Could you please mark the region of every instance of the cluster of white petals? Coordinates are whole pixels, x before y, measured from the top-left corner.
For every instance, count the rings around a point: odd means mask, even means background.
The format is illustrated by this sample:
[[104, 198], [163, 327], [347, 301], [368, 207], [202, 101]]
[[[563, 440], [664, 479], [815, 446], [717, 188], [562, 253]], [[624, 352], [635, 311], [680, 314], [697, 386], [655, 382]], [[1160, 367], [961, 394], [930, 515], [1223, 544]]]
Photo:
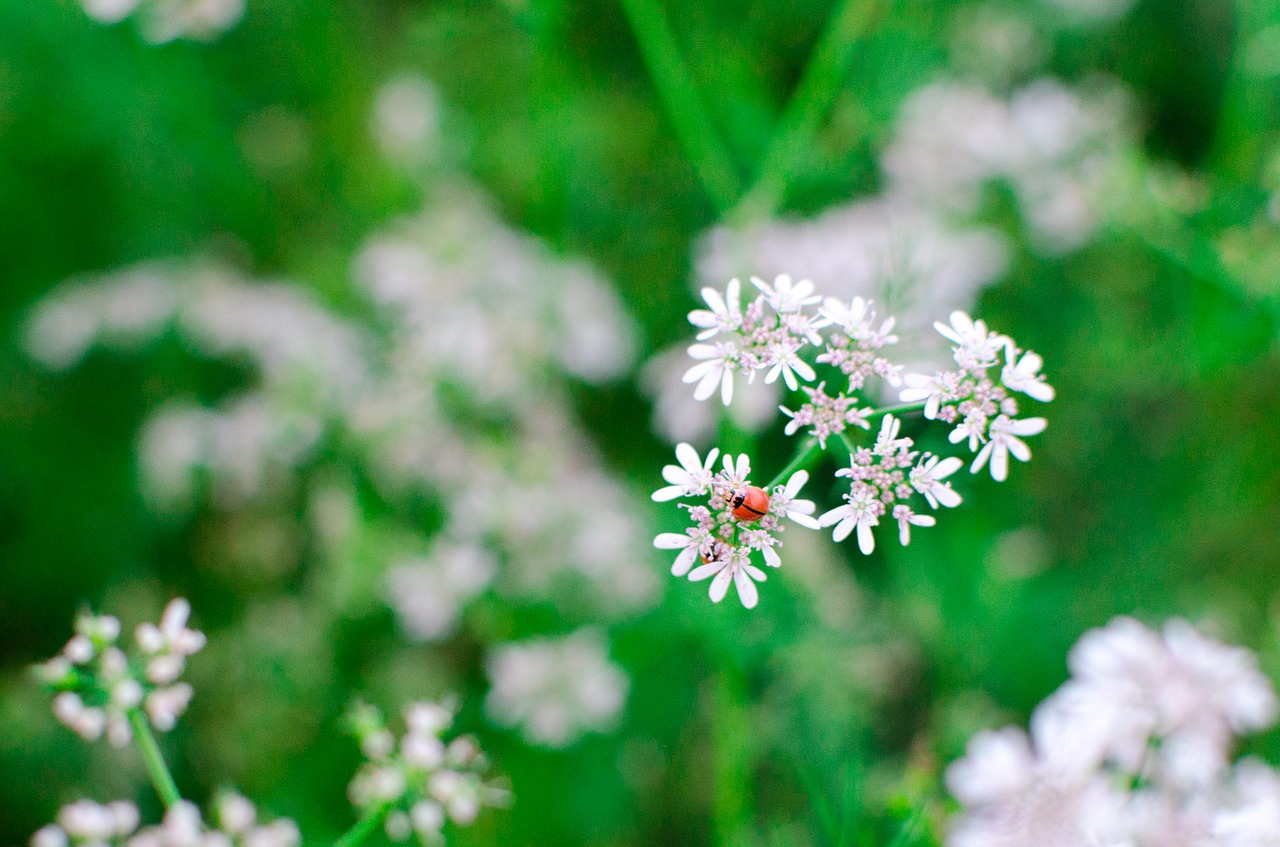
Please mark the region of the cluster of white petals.
[[385, 822], [386, 835], [394, 841], [404, 841], [414, 834], [423, 845], [438, 845], [447, 822], [466, 827], [475, 821], [482, 808], [506, 804], [509, 792], [484, 778], [489, 763], [473, 737], [462, 735], [446, 742], [444, 737], [454, 723], [454, 710], [446, 704], [423, 701], [410, 704], [404, 711], [405, 732], [397, 738], [376, 708], [366, 704], [356, 705], [350, 716], [351, 727], [366, 758], [347, 789], [351, 801], [363, 814], [390, 806]]
[[756, 583], [767, 580], [765, 572], [751, 562], [752, 551], [760, 551], [764, 564], [774, 569], [782, 565], [777, 549], [782, 543], [776, 535], [784, 530], [780, 519], [784, 517], [810, 529], [819, 527], [812, 515], [816, 507], [811, 501], [797, 498], [808, 477], [807, 470], [795, 471], [784, 485], [775, 485], [772, 491], [758, 490], [767, 500], [763, 514], [735, 515], [734, 497], [750, 488], [750, 458], [745, 454], [723, 457], [723, 468], [716, 474], [711, 470], [720, 451], [714, 447], [703, 462], [690, 445], [682, 443], [675, 450], [680, 465], [666, 465], [662, 474], [670, 484], [652, 494], [654, 501], [667, 501], [678, 497], [707, 498], [705, 504], [683, 504], [693, 524], [683, 533], [660, 533], [654, 540], [655, 548], [680, 551], [672, 567], [673, 576], [687, 576], [692, 581], [711, 579], [709, 594], [714, 603], [722, 601], [732, 581], [745, 608], [754, 608], [759, 598]]
[[1276, 695], [1248, 649], [1227, 646], [1205, 636], [1183, 620], [1169, 621], [1159, 633], [1131, 619], [1121, 618], [1082, 637], [1070, 655], [1071, 678], [1035, 710], [1029, 734], [1013, 727], [974, 736], [965, 755], [947, 770], [947, 785], [964, 806], [947, 839], [948, 847], [1014, 847], [1018, 845], [1127, 845], [1131, 847], [1237, 847], [1280, 843], [1280, 776], [1256, 759], [1230, 760], [1237, 736], [1270, 726], [1276, 718]]
[[112, 745], [123, 748], [133, 739], [130, 715], [144, 716], [159, 731], [169, 731], [187, 707], [194, 692], [189, 684], [179, 680], [187, 658], [205, 646], [205, 635], [186, 626], [190, 611], [189, 602], [177, 597], [165, 608], [159, 626], [145, 622], [135, 631], [139, 661], [133, 661], [119, 645], [121, 630], [119, 619], [109, 616], [80, 615], [75, 624], [75, 634], [58, 655], [37, 667], [38, 677], [56, 692], [51, 706], [58, 720], [89, 742], [105, 736]]
[[[655, 601], [660, 584], [643, 557], [646, 527], [634, 493], [612, 474], [573, 414], [569, 383], [614, 381], [631, 367], [637, 347], [637, 327], [613, 289], [588, 264], [558, 256], [544, 244], [505, 225], [478, 192], [459, 182], [442, 188], [427, 209], [373, 233], [353, 261], [353, 298], [368, 303], [358, 320], [333, 308], [302, 284], [254, 279], [200, 260], [155, 262], [72, 280], [37, 303], [26, 328], [25, 347], [50, 368], [72, 368], [96, 347], [130, 351], [176, 342], [198, 358], [231, 360], [249, 367], [245, 387], [211, 405], [177, 398], [160, 406], [142, 427], [138, 453], [143, 490], [157, 510], [191, 512], [208, 496], [217, 509], [232, 511], [306, 500], [318, 511], [340, 473], [320, 479], [306, 471], [320, 463], [347, 466], [352, 478], [368, 478], [389, 502], [429, 501], [446, 515], [442, 546], [421, 549], [417, 522], [383, 515], [395, 527], [378, 557], [388, 570], [384, 592], [412, 638], [445, 639], [456, 630], [467, 604], [490, 588], [507, 596], [563, 601], [587, 594], [597, 611], [626, 615]], [[290, 538], [302, 538], [286, 508], [269, 519]], [[511, 509], [511, 503], [537, 502], [539, 508]]]
[[[960, 458], [917, 452], [912, 438], [899, 436], [902, 420], [861, 400], [873, 377], [882, 385], [899, 386], [902, 403], [922, 409], [925, 418], [952, 424], [951, 444], [966, 443], [973, 454], [972, 473], [988, 465], [995, 480], [1007, 478], [1009, 456], [1027, 462], [1031, 453], [1022, 438], [1045, 430], [1044, 418], [1018, 418], [1017, 392], [1046, 403], [1055, 395], [1041, 373], [1042, 359], [960, 311], [952, 312], [950, 324], [933, 324], [940, 335], [952, 345], [952, 357], [961, 369], [929, 376], [907, 374], [884, 355], [884, 348], [897, 342], [894, 317], [879, 317], [870, 302], [858, 296], [846, 301], [816, 295], [810, 281], [793, 284], [785, 274], [771, 285], [752, 279], [761, 294], [744, 310], [738, 280], [731, 280], [724, 296], [710, 287], [702, 292], [710, 309], [689, 313], [701, 341], [726, 335], [713, 357], [707, 344], [694, 344], [689, 353], [705, 360], [686, 373], [685, 382], [699, 382], [693, 396], [703, 400], [719, 386], [728, 405], [732, 375], [770, 368], [768, 379], [782, 371], [791, 390], [802, 390], [808, 399], [794, 410], [782, 406], [788, 436], [806, 429], [810, 438], [786, 487], [776, 487], [767, 510], [735, 514], [734, 502], [747, 487], [748, 457], [724, 458], [724, 470], [714, 473], [715, 449], [702, 461], [687, 442], [676, 446], [678, 465], [667, 465], [662, 472], [668, 484], [652, 494], [657, 502], [683, 497], [709, 497], [707, 504], [686, 505], [693, 525], [683, 533], [661, 533], [654, 541], [660, 549], [679, 550], [672, 573], [695, 580], [714, 577], [709, 593], [717, 603], [733, 581], [745, 606], [754, 607], [765, 572], [750, 562], [753, 549], [761, 552], [765, 565], [778, 567], [778, 519], [785, 514], [806, 525], [833, 527], [833, 539], [839, 543], [856, 531], [860, 551], [869, 555], [875, 547], [874, 529], [887, 517], [897, 523], [900, 544], [908, 545], [912, 526], [935, 526], [936, 519], [910, 503], [918, 495], [932, 510], [959, 505], [961, 497], [946, 480], [964, 464]], [[780, 504], [790, 502], [809, 476], [802, 467], [835, 438], [848, 448], [849, 467], [836, 473], [851, 480], [843, 504], [812, 520], [813, 503], [795, 509]], [[850, 431], [871, 429], [871, 417], [884, 414], [879, 435], [871, 446], [858, 446]], [[779, 358], [778, 347], [785, 336], [793, 360]], [[811, 346], [813, 367], [797, 355]], [[800, 384], [817, 380], [821, 368], [827, 373], [816, 385]], [[842, 388], [830, 394], [827, 384], [838, 383]]]
[[937, 521], [932, 515], [915, 513], [907, 501], [915, 495], [923, 497], [932, 509], [958, 506], [962, 498], [944, 480], [962, 465], [956, 457], [943, 458], [913, 450], [913, 439], [898, 436], [901, 420], [886, 414], [876, 441], [871, 447], [858, 447], [850, 457], [850, 467], [837, 471], [835, 475], [851, 479], [850, 491], [843, 496], [846, 503], [821, 515], [818, 522], [821, 527], [834, 526], [833, 541], [842, 541], [856, 529], [859, 547], [865, 555], [874, 551], [874, 529], [886, 515], [898, 523], [900, 543], [905, 546], [910, 542], [910, 526], [933, 526]]
[[534, 745], [552, 748], [564, 748], [589, 732], [607, 731], [615, 726], [628, 694], [630, 681], [624, 670], [609, 660], [607, 641], [601, 632], [588, 628], [564, 637], [543, 637], [494, 646], [487, 654], [485, 664], [492, 686], [485, 702], [486, 713], [498, 724], [519, 728], [526, 741]]
[[683, 376], [686, 383], [697, 383], [694, 393], [696, 399], [705, 400], [718, 391], [725, 407], [732, 403], [735, 372], [752, 380], [759, 371], [766, 371], [765, 382], [772, 383], [781, 376], [788, 387], [796, 391], [800, 379], [808, 382], [814, 380], [814, 370], [798, 355], [803, 348], [820, 343], [814, 316], [805, 314], [804, 308], [817, 302], [812, 281], [804, 280], [794, 284], [789, 276], [781, 275], [771, 284], [754, 277], [751, 282], [761, 292], [743, 308], [741, 301], [741, 284], [736, 278], [730, 281], [724, 295], [712, 288], [703, 288], [703, 297], [710, 309], [690, 312], [689, 321], [701, 330], [697, 336], [698, 342], [689, 348], [690, 357], [700, 361]]
[[118, 801], [103, 806], [87, 799], [62, 807], [55, 822], [38, 830], [31, 839], [31, 847], [297, 847], [301, 842], [299, 829], [291, 819], [283, 818], [264, 824], [259, 823], [256, 809], [251, 801], [235, 792], [225, 792], [216, 801], [217, 826], [206, 825], [198, 808], [188, 801], [180, 801], [167, 810], [161, 824], [139, 829], [139, 812], [130, 802]]
[[[1043, 362], [1038, 354], [1018, 348], [1011, 338], [988, 330], [984, 322], [959, 311], [952, 313], [949, 324], [935, 323], [936, 330], [953, 344], [953, 357], [960, 369], [932, 375], [907, 374], [899, 398], [906, 403], [924, 402], [925, 417], [955, 425], [949, 437], [952, 444], [967, 443], [970, 451], [977, 454], [970, 469], [975, 474], [989, 463], [991, 477], [999, 482], [1007, 479], [1009, 455], [1026, 463], [1030, 458], [1030, 450], [1022, 438], [1043, 432], [1048, 422], [1042, 417], [1018, 418], [1019, 405], [1014, 393], [1021, 393], [1043, 403], [1054, 399], [1054, 391], [1039, 372]], [[997, 368], [1000, 376], [993, 378], [990, 373]]]

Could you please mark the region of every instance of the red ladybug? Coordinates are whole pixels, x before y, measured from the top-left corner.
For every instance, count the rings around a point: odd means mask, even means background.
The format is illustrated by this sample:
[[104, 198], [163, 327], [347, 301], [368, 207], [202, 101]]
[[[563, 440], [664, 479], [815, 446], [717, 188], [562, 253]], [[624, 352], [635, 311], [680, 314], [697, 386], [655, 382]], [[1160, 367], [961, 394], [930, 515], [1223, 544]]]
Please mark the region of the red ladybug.
[[733, 491], [728, 498], [728, 503], [734, 517], [743, 522], [754, 522], [759, 520], [768, 513], [769, 505], [769, 497], [765, 490], [756, 486], [746, 486]]

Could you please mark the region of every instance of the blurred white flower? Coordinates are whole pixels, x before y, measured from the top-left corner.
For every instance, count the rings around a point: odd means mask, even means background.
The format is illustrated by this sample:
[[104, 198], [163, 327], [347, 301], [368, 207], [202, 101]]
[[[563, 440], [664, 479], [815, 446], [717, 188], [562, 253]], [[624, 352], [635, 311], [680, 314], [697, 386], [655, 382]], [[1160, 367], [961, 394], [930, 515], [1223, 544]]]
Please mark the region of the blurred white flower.
[[486, 657], [486, 670], [491, 682], [491, 689], [485, 701], [486, 712], [498, 724], [519, 728], [527, 741], [535, 745], [555, 748], [569, 746], [586, 733], [606, 731], [614, 726], [625, 702], [630, 682], [625, 673], [608, 659], [606, 642], [599, 630], [585, 629], [561, 638], [539, 638], [493, 647]]
[[1158, 633], [1124, 617], [1085, 634], [1070, 653], [1071, 678], [1034, 711], [1030, 740], [1019, 728], [978, 734], [971, 740], [967, 754], [947, 770], [947, 786], [965, 807], [946, 840], [949, 846], [1120, 844], [1136, 847], [1241, 847], [1275, 843], [1280, 834], [1280, 776], [1257, 760], [1246, 760], [1231, 768], [1228, 757], [1236, 734], [1269, 726], [1276, 716], [1276, 696], [1249, 651], [1220, 644], [1200, 634], [1184, 621], [1172, 620]]
[[434, 84], [421, 76], [406, 74], [392, 79], [382, 85], [376, 93], [370, 123], [373, 136], [384, 154], [394, 161], [406, 164], [414, 164], [430, 157], [439, 141], [441, 103], [439, 94]]
[[437, 640], [449, 635], [456, 629], [465, 605], [489, 586], [498, 571], [498, 561], [491, 551], [469, 542], [458, 543], [437, 539], [426, 556], [399, 562], [388, 571], [386, 579], [388, 601], [396, 613], [403, 628], [412, 639], [423, 641]]

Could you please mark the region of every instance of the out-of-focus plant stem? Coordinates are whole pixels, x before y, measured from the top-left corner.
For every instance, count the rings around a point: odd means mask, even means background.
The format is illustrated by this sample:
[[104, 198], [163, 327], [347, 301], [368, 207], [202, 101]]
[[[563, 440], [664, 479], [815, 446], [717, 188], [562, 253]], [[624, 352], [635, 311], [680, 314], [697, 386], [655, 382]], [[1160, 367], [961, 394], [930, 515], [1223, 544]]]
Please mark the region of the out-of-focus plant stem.
[[751, 791], [751, 729], [746, 703], [746, 682], [742, 671], [731, 658], [720, 661], [715, 681], [712, 734], [714, 765], [713, 811], [714, 841], [720, 847], [731, 847], [742, 842], [748, 819], [749, 799]]
[[335, 842], [334, 847], [356, 847], [364, 842], [384, 821], [392, 808], [390, 804], [384, 804], [368, 811], [342, 836]]
[[795, 456], [788, 465], [771, 480], [765, 488], [770, 491], [776, 486], [784, 483], [793, 474], [802, 469], [806, 469], [822, 451], [821, 445], [816, 437], [809, 437], [802, 443]]
[[774, 214], [783, 200], [794, 162], [802, 160], [832, 108], [853, 55], [858, 36], [887, 4], [881, 0], [839, 0], [813, 50], [803, 73], [783, 113], [752, 184], [730, 215], [730, 223], [742, 223]]
[[140, 751], [154, 787], [167, 808], [174, 806], [182, 799], [157, 743], [146, 716], [140, 708], [134, 708], [128, 712], [128, 718]]
[[621, 0], [654, 84], [681, 143], [710, 199], [722, 217], [732, 206], [742, 192], [742, 179], [727, 151], [727, 147], [712, 123], [692, 75], [683, 59], [670, 26], [656, 0]]
[[1221, 175], [1239, 183], [1249, 184], [1256, 180], [1265, 155], [1268, 138], [1267, 131], [1280, 115], [1280, 83], [1274, 75], [1262, 75], [1251, 65], [1256, 62], [1259, 49], [1255, 37], [1272, 26], [1280, 25], [1280, 5], [1272, 0], [1237, 0], [1232, 4], [1235, 29], [1230, 67], [1214, 138], [1211, 156]]

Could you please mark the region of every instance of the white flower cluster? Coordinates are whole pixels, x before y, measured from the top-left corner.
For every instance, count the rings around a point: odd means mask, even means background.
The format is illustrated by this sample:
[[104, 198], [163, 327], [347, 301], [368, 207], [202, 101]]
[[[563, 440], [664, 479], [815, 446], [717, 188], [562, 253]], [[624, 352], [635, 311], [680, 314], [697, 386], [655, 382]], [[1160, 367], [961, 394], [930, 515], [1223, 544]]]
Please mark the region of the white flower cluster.
[[[1056, 393], [1039, 372], [1042, 365], [1042, 358], [1031, 351], [1023, 351], [1008, 337], [989, 331], [982, 320], [974, 321], [964, 312], [953, 312], [950, 325], [934, 324], [937, 331], [953, 343], [954, 359], [961, 369], [929, 376], [907, 375], [899, 398], [904, 402], [925, 402], [924, 413], [927, 418], [940, 420], [955, 426], [949, 437], [952, 444], [966, 441], [971, 452], [978, 453], [970, 469], [974, 474], [990, 461], [990, 475], [999, 482], [1007, 479], [1009, 454], [1023, 463], [1030, 459], [1030, 450], [1019, 436], [1035, 435], [1044, 431], [1047, 421], [1039, 417], [1016, 419], [1019, 409], [1016, 398], [1010, 392], [1020, 392], [1041, 402], [1050, 402]], [[1002, 363], [999, 379], [994, 381], [987, 372]]]
[[104, 806], [88, 800], [81, 800], [61, 808], [56, 822], [36, 831], [31, 840], [31, 847], [297, 847], [301, 842], [298, 826], [286, 817], [267, 824], [259, 824], [255, 807], [247, 798], [232, 792], [225, 792], [216, 799], [217, 828], [206, 825], [198, 808], [188, 801], [179, 801], [167, 811], [160, 825], [139, 829], [139, 812], [132, 803], [117, 801]]
[[[197, 356], [245, 361], [255, 369], [257, 384], [210, 407], [179, 400], [167, 402], [143, 426], [138, 457], [145, 491], [159, 509], [190, 509], [207, 485], [215, 506], [229, 510], [298, 497], [295, 486], [311, 482], [303, 470], [317, 462], [346, 463], [394, 502], [429, 498], [447, 516], [442, 545], [424, 550], [412, 541], [421, 528], [406, 520], [396, 530], [407, 542], [383, 555], [394, 572], [385, 585], [407, 632], [417, 639], [445, 638], [455, 629], [465, 603], [489, 588], [518, 597], [588, 594], [596, 607], [626, 615], [653, 602], [658, 584], [641, 557], [645, 527], [633, 495], [609, 473], [571, 413], [568, 380], [599, 382], [619, 377], [634, 360], [637, 330], [614, 293], [588, 266], [554, 257], [542, 244], [503, 225], [472, 190], [445, 186], [437, 204], [371, 238], [354, 263], [357, 290], [377, 307], [366, 323], [338, 315], [300, 285], [251, 281], [222, 269], [177, 263], [150, 263], [66, 285], [40, 302], [27, 326], [27, 350], [51, 368], [71, 368], [95, 345], [131, 350], [174, 336]], [[470, 550], [480, 569], [463, 574], [448, 550]]]
[[90, 742], [105, 735], [113, 746], [124, 747], [132, 741], [131, 714], [145, 715], [157, 730], [169, 731], [190, 702], [193, 692], [189, 684], [179, 681], [187, 658], [205, 646], [205, 635], [186, 626], [191, 609], [187, 600], [175, 597], [164, 610], [159, 626], [145, 622], [134, 632], [140, 656], [133, 660], [118, 646], [121, 629], [120, 620], [111, 616], [81, 615], [75, 623], [75, 633], [59, 655], [38, 666], [37, 675], [58, 693], [53, 698], [53, 711], [57, 719]]
[[101, 24], [115, 24], [135, 14], [139, 18], [143, 35], [152, 44], [161, 44], [180, 39], [212, 41], [234, 27], [244, 15], [246, 0], [81, 0], [86, 13]]
[[485, 702], [486, 711], [495, 722], [506, 726], [519, 727], [525, 739], [531, 744], [553, 748], [567, 747], [588, 732], [609, 730], [614, 726], [626, 700], [630, 682], [624, 671], [609, 660], [606, 639], [597, 629], [584, 629], [570, 635], [558, 638], [536, 638], [514, 643], [497, 645], [488, 652], [485, 665], [492, 686]]
[[1104, 207], [1106, 176], [1129, 138], [1126, 97], [1117, 89], [1075, 90], [1055, 80], [1041, 78], [1004, 100], [981, 88], [953, 81], [939, 81], [916, 91], [905, 101], [894, 138], [882, 157], [889, 192], [925, 206], [940, 203], [948, 210], [971, 214], [979, 208], [983, 187], [992, 180], [1004, 180], [1012, 189], [1032, 237], [1046, 250], [1063, 252], [1079, 248], [1093, 235]]
[[746, 454], [723, 457], [723, 469], [716, 473], [711, 470], [720, 450], [712, 448], [704, 464], [692, 446], [681, 443], [675, 450], [680, 465], [667, 465], [662, 472], [669, 485], [654, 491], [653, 500], [661, 502], [683, 497], [710, 497], [706, 505], [681, 504], [694, 524], [683, 533], [660, 533], [654, 540], [655, 548], [680, 551], [672, 567], [672, 574], [696, 581], [712, 578], [709, 593], [714, 602], [722, 601], [732, 581], [744, 606], [752, 609], [758, 602], [757, 582], [767, 580], [766, 573], [751, 563], [752, 551], [759, 551], [767, 567], [780, 568], [782, 560], [774, 548], [783, 544], [775, 535], [785, 530], [779, 519], [786, 517], [807, 528], [819, 528], [812, 515], [815, 509], [813, 502], [796, 498], [809, 476], [805, 470], [796, 471], [785, 483], [768, 491], [750, 484], [750, 460]]
[[482, 777], [489, 764], [473, 738], [462, 735], [446, 743], [442, 737], [453, 725], [454, 713], [446, 704], [415, 701], [404, 710], [406, 730], [398, 740], [377, 709], [364, 703], [355, 707], [350, 716], [351, 727], [367, 760], [358, 770], [349, 787], [349, 799], [364, 814], [386, 809], [385, 831], [393, 841], [404, 841], [414, 833], [423, 845], [439, 844], [446, 821], [463, 827], [474, 822], [482, 807], [504, 805], [510, 793]]
[[1276, 718], [1276, 695], [1248, 649], [1226, 646], [1201, 634], [1185, 621], [1172, 620], [1159, 633], [1125, 617], [1087, 633], [1070, 653], [1071, 678], [1035, 710], [1029, 735], [1016, 728], [981, 733], [971, 740], [966, 755], [947, 770], [947, 785], [965, 807], [946, 840], [949, 847], [1019, 847], [1023, 845], [1111, 845], [1129, 847], [1255, 847], [1280, 843], [1280, 775], [1253, 758], [1230, 762], [1235, 736], [1270, 726]]
[[885, 415], [877, 440], [871, 448], [858, 446], [850, 458], [851, 466], [837, 471], [836, 476], [851, 478], [850, 492], [844, 495], [846, 503], [823, 514], [818, 520], [820, 527], [834, 526], [833, 539], [838, 542], [848, 537], [856, 527], [860, 551], [869, 555], [874, 549], [873, 528], [886, 513], [898, 523], [900, 543], [905, 546], [910, 542], [910, 526], [934, 526], [937, 520], [930, 515], [915, 513], [906, 501], [914, 495], [922, 495], [932, 508], [958, 506], [962, 498], [944, 480], [962, 465], [961, 460], [952, 456], [946, 459], [912, 450], [913, 439], [898, 436], [901, 422], [891, 415]]
[[[849, 467], [836, 473], [851, 480], [844, 504], [812, 520], [813, 503], [794, 499], [809, 475], [802, 468], [771, 492], [749, 485], [749, 457], [726, 458], [719, 475], [710, 470], [719, 451], [713, 450], [704, 464], [688, 443], [677, 446], [678, 465], [667, 465], [662, 473], [669, 484], [652, 495], [657, 502], [683, 497], [711, 497], [707, 505], [686, 505], [694, 525], [683, 533], [661, 533], [654, 542], [658, 548], [681, 550], [672, 573], [698, 580], [714, 576], [710, 592], [713, 600], [720, 601], [733, 580], [745, 606], [754, 607], [765, 572], [750, 563], [751, 551], [760, 550], [766, 565], [778, 567], [778, 519], [785, 515], [807, 526], [834, 526], [833, 537], [838, 543], [857, 530], [859, 547], [865, 555], [875, 550], [873, 529], [887, 516], [897, 522], [901, 544], [909, 544], [911, 526], [934, 526], [935, 517], [915, 511], [908, 501], [919, 494], [932, 509], [957, 506], [962, 499], [945, 480], [963, 465], [961, 459], [917, 452], [912, 438], [900, 437], [901, 419], [861, 403], [872, 378], [887, 386], [902, 386], [901, 368], [883, 354], [896, 340], [893, 317], [879, 318], [870, 303], [857, 296], [848, 303], [815, 295], [813, 283], [782, 276], [773, 284], [752, 279], [760, 294], [744, 310], [739, 281], [731, 280], [724, 296], [709, 287], [702, 292], [709, 309], [691, 311], [689, 321], [701, 330], [689, 354], [700, 361], [686, 373], [685, 382], [698, 382], [694, 398], [707, 399], [719, 385], [724, 401], [732, 400], [732, 375], [768, 369], [767, 380], [783, 375], [790, 389], [802, 389], [808, 400], [794, 409], [779, 407], [790, 420], [784, 430], [789, 436], [806, 429], [821, 449], [835, 436], [849, 449]], [[929, 377], [908, 373], [900, 400], [923, 409], [926, 418], [954, 424], [950, 443], [965, 441], [977, 455], [970, 469], [975, 474], [989, 463], [994, 479], [1006, 479], [1009, 455], [1026, 462], [1031, 453], [1020, 437], [1044, 431], [1044, 418], [1015, 418], [1019, 410], [1011, 392], [1020, 392], [1045, 403], [1055, 395], [1040, 373], [1042, 359], [957, 310], [948, 325], [934, 324], [948, 342], [960, 370]], [[885, 414], [879, 434], [871, 447], [856, 445], [846, 432], [852, 428], [870, 430], [870, 417]], [[798, 355], [808, 348], [815, 350], [813, 367]], [[827, 392], [828, 381], [837, 381], [842, 387], [833, 394]], [[988, 373], [1004, 361], [997, 381]], [[830, 377], [809, 386], [819, 375], [817, 367]], [[758, 503], [755, 509], [742, 503], [748, 495]], [[720, 336], [716, 345], [700, 343]], [[811, 314], [804, 309], [823, 301]]]

